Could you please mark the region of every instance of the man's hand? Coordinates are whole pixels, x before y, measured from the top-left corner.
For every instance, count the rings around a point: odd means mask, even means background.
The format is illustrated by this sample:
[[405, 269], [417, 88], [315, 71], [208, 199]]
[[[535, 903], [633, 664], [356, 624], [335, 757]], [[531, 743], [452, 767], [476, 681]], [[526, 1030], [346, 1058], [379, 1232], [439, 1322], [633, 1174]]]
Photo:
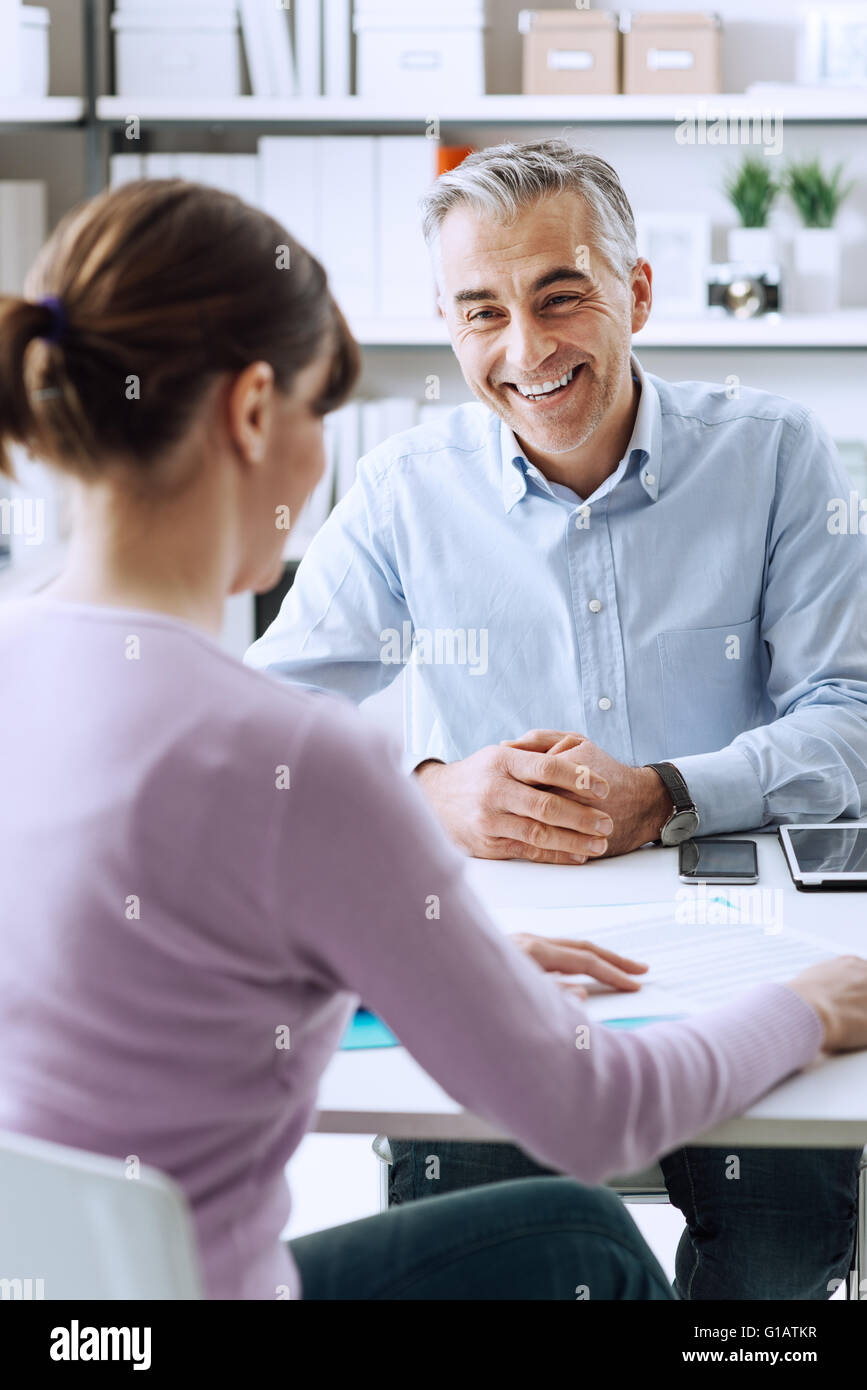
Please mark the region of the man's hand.
[[522, 858], [545, 863], [585, 863], [587, 858], [624, 853], [658, 836], [673, 807], [662, 781], [652, 769], [625, 767], [579, 734], [534, 730], [515, 741], [487, 747], [457, 763], [423, 763], [415, 773], [436, 813], [455, 842], [475, 857], [501, 859]]
[[475, 857], [498, 859], [523, 858], [545, 863], [572, 864], [605, 854], [613, 825], [604, 804], [609, 789], [605, 777], [592, 772], [578, 773], [574, 756], [551, 757], [542, 752], [504, 745], [488, 746], [467, 758], [451, 764], [431, 762], [420, 765], [415, 774], [439, 818], [455, 842]]
[[[586, 941], [542, 937], [527, 933], [517, 933], [508, 938], [544, 970], [566, 976], [587, 975], [619, 992], [634, 992], [640, 988], [640, 982], [632, 977], [647, 972], [648, 966], [617, 954]], [[562, 989], [586, 998], [588, 993], [585, 986], [571, 980], [565, 980], [561, 982]]]
[[[661, 779], [652, 768], [632, 767], [618, 762], [595, 744], [578, 734], [547, 730], [533, 730], [506, 746], [565, 760], [575, 767], [579, 788], [583, 782], [577, 769], [587, 768], [585, 782], [599, 776], [608, 783], [609, 793], [604, 802], [604, 808], [613, 819], [615, 827], [605, 852], [609, 857], [624, 854], [658, 837], [662, 827], [673, 811], [673, 804]], [[602, 803], [586, 789], [580, 792], [585, 804], [602, 809]]]

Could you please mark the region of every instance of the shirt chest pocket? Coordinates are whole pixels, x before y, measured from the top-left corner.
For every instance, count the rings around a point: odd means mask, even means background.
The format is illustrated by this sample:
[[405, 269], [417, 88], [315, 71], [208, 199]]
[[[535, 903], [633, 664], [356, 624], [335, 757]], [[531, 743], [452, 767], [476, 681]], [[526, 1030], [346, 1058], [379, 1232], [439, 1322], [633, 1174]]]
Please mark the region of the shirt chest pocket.
[[709, 628], [670, 630], [657, 635], [661, 672], [666, 752], [669, 758], [719, 750], [744, 731], [768, 721], [765, 706], [768, 670], [767, 653], [760, 635], [760, 619], [758, 615], [745, 622]]

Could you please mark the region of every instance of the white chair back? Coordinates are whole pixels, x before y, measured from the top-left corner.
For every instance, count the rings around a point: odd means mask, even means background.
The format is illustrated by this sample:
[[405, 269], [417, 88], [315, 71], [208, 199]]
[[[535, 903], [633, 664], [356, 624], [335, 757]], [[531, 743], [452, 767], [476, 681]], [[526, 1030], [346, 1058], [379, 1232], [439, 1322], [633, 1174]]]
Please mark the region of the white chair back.
[[0, 1130], [0, 1299], [191, 1300], [204, 1297], [189, 1206], [180, 1188], [164, 1174], [149, 1167]]

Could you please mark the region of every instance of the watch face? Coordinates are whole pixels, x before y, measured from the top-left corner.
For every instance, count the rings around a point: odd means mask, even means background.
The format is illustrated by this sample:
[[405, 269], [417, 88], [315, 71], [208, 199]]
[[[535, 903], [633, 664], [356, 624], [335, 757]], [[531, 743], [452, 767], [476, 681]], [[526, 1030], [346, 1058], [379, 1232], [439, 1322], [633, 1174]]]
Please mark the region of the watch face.
[[693, 810], [686, 810], [681, 812], [675, 812], [662, 829], [661, 840], [664, 845], [676, 845], [693, 836], [698, 828], [699, 820], [697, 813]]

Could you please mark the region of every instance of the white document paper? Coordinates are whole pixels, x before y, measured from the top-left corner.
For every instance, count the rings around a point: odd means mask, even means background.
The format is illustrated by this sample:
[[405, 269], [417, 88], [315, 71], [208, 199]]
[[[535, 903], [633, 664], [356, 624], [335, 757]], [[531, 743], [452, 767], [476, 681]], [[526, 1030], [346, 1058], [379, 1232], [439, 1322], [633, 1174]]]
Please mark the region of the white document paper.
[[318, 256], [320, 252], [321, 208], [321, 188], [318, 153], [318, 137], [266, 136], [258, 141], [259, 175], [259, 198], [262, 208], [284, 226], [303, 245]]
[[296, 95], [297, 89], [294, 54], [289, 19], [289, 6], [261, 0], [261, 22], [264, 33], [269, 74], [270, 95], [277, 98], [290, 98]]
[[262, 8], [260, 0], [239, 0], [239, 6], [244, 46], [252, 93], [256, 97], [273, 97], [278, 94], [273, 90], [270, 62]]
[[316, 98], [322, 95], [321, 69], [322, 53], [322, 34], [321, 27], [322, 17], [321, 0], [296, 0], [294, 14], [295, 29], [294, 33], [298, 96], [302, 98]]
[[26, 276], [46, 237], [47, 213], [47, 186], [43, 180], [5, 180], [0, 183], [0, 293], [18, 295], [22, 293]]
[[419, 201], [435, 177], [434, 143], [423, 136], [386, 136], [379, 138], [377, 145], [379, 181], [378, 197], [380, 277], [378, 315], [384, 318], [411, 318], [432, 319], [435, 311], [435, 284], [428, 251], [423, 239]]
[[321, 189], [321, 218], [318, 242], [312, 247], [326, 268], [335, 298], [350, 321], [374, 317], [378, 312], [377, 262], [378, 258], [377, 215], [376, 138], [362, 136], [323, 136], [315, 138], [318, 181]]
[[697, 1013], [731, 1001], [754, 985], [769, 982], [785, 983], [809, 966], [837, 954], [827, 943], [800, 931], [739, 921], [692, 923], [676, 921], [675, 909], [633, 908], [628, 915], [621, 906], [619, 922], [599, 922], [600, 908], [587, 912], [580, 909], [499, 909], [492, 915], [503, 930], [587, 941], [650, 966], [646, 975], [634, 977], [641, 980], [640, 991], [615, 994], [601, 986], [591, 995], [592, 1013], [596, 1017], [650, 1015], [661, 1013]]
[[324, 0], [323, 17], [324, 58], [325, 76], [325, 94], [331, 98], [350, 96], [351, 43], [351, 0]]

